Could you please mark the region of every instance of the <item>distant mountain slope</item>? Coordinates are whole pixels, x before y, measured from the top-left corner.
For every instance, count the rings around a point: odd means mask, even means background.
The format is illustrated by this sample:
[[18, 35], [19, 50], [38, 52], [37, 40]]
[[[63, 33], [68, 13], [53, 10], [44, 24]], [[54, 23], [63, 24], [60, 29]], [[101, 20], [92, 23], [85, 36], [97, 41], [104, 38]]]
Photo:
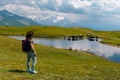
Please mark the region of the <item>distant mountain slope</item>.
[[39, 25], [41, 25], [35, 22], [31, 19], [20, 16], [7, 11], [8, 10], [4, 10], [0, 11], [0, 26], [28, 26]]

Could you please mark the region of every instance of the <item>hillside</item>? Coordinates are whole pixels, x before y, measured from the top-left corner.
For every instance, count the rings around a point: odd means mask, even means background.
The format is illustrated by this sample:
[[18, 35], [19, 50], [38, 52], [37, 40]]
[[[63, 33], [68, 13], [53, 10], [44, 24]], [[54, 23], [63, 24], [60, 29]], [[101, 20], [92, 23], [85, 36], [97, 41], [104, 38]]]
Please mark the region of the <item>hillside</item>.
[[[6, 37], [0, 36], [0, 57], [1, 55], [0, 62], [0, 79], [3, 80], [43, 80], [119, 80], [120, 76], [120, 64], [115, 63], [111, 62], [99, 57], [83, 52], [78, 52], [66, 50], [49, 47], [41, 45], [35, 45], [37, 52], [38, 55], [37, 56], [38, 61], [36, 67], [38, 74], [32, 75], [26, 72], [26, 54], [21, 51], [21, 41], [19, 41], [15, 39], [8, 38]], [[10, 46], [5, 46], [8, 45]]]
[[39, 24], [30, 19], [17, 15], [7, 11], [8, 10], [3, 10], [1, 11], [0, 12], [0, 25], [3, 26], [23, 26], [36, 25], [36, 26], [39, 25]]

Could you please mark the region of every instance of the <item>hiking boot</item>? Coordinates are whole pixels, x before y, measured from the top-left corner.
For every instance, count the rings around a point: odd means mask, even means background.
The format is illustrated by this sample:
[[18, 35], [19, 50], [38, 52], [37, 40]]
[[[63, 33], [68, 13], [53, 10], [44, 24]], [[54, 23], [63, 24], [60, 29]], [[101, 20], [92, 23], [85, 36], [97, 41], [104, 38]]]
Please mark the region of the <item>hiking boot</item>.
[[36, 74], [37, 74], [37, 71], [33, 70], [35, 71], [31, 71], [31, 73]]

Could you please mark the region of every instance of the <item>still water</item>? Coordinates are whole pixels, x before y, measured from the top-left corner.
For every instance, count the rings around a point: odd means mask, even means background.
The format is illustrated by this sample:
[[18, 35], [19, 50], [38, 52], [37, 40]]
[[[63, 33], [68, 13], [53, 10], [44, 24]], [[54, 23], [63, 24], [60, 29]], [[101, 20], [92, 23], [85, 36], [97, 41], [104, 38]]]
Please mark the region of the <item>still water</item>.
[[[110, 46], [103, 44], [98, 41], [90, 41], [86, 39], [74, 41], [71, 41], [65, 40], [61, 38], [54, 39], [52, 38], [53, 39], [49, 38], [35, 38], [33, 39], [34, 43], [40, 44], [48, 46], [53, 46], [57, 48], [61, 48], [68, 49], [71, 47], [72, 49], [85, 51], [90, 52], [96, 55], [98, 55], [105, 58], [115, 62], [119, 62], [120, 64], [120, 48], [112, 46]], [[21, 36], [10, 36], [11, 38], [15, 38], [21, 40], [26, 38], [22, 36]]]

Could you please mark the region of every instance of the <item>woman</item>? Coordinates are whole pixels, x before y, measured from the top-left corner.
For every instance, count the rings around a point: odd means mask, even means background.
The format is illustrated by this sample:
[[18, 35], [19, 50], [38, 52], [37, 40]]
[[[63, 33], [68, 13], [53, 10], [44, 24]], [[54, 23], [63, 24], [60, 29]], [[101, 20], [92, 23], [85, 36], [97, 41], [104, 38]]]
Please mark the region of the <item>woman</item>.
[[[36, 58], [36, 54], [37, 55], [34, 47], [32, 38], [33, 36], [33, 31], [28, 31], [26, 35], [26, 40], [28, 43], [28, 49], [29, 49], [27, 53], [27, 71], [31, 73], [36, 74], [37, 72], [35, 70], [36, 60], [37, 62]], [[32, 58], [32, 67], [30, 67], [30, 61]]]

